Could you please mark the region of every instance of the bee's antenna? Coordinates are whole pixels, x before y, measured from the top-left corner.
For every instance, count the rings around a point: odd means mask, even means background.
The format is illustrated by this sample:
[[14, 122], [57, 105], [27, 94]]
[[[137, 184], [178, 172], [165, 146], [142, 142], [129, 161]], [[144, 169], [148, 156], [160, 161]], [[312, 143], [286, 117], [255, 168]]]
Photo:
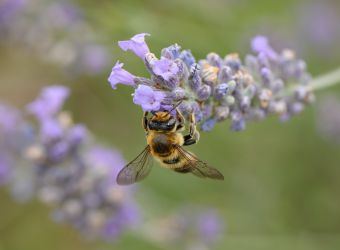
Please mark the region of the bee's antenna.
[[174, 110], [181, 104], [183, 100], [181, 100], [169, 111], [166, 112], [169, 114]]

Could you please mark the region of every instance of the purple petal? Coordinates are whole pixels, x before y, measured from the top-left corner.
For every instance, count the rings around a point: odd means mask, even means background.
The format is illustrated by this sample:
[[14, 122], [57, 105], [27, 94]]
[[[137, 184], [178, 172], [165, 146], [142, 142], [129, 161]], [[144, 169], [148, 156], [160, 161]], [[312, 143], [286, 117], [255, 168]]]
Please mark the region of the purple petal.
[[117, 61], [115, 65], [112, 69], [112, 71], [108, 79], [113, 89], [116, 89], [116, 85], [119, 83], [124, 84], [129, 86], [133, 86], [135, 85], [134, 82], [135, 76], [130, 73], [122, 68], [124, 64]]
[[264, 54], [272, 59], [274, 59], [277, 57], [277, 53], [273, 50], [271, 46], [269, 45], [268, 38], [264, 36], [257, 36], [253, 38], [251, 42], [251, 47], [254, 52], [259, 53], [264, 53]]
[[130, 50], [134, 53], [139, 57], [144, 60], [145, 59], [145, 55], [150, 52], [148, 47], [146, 43], [145, 42], [145, 36], [150, 36], [150, 34], [146, 33], [142, 33], [134, 36], [129, 40], [121, 41], [118, 42], [119, 47], [123, 50], [125, 51]]
[[38, 118], [38, 119], [42, 119], [55, 115], [61, 108], [65, 100], [69, 95], [70, 90], [66, 87], [58, 85], [53, 86], [44, 87], [37, 99], [28, 105], [27, 108], [28, 112], [32, 114]]
[[214, 211], [208, 211], [206, 212], [201, 214], [201, 215], [198, 222], [198, 230], [202, 239], [206, 242], [211, 244], [212, 243], [216, 241], [218, 237], [222, 232], [222, 228], [221, 219]]
[[40, 134], [43, 140], [43, 141], [47, 142], [57, 140], [63, 137], [63, 130], [60, 125], [56, 120], [48, 118], [44, 118], [46, 119], [41, 120], [41, 127]]
[[84, 141], [87, 135], [87, 131], [85, 126], [81, 125], [76, 125], [70, 129], [69, 134], [69, 140], [72, 145], [78, 145]]
[[161, 101], [165, 98], [165, 94], [163, 92], [154, 90], [150, 87], [145, 85], [139, 85], [134, 94], [133, 101], [135, 104], [140, 105], [143, 109], [145, 111], [157, 111], [160, 109], [161, 105]]
[[155, 74], [162, 77], [164, 80], [168, 81], [172, 78], [175, 78], [179, 70], [177, 65], [175, 62], [164, 57], [161, 58], [161, 59], [157, 61], [152, 65], [152, 69], [154, 73]]

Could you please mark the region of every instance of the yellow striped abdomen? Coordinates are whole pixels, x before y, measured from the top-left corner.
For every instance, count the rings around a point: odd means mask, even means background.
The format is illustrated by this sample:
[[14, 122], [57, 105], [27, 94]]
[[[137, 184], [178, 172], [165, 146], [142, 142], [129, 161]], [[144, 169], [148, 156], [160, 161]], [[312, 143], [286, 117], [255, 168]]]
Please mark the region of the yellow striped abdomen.
[[165, 133], [150, 131], [150, 132], [147, 138], [147, 142], [151, 149], [151, 153], [157, 161], [158, 160], [163, 167], [174, 169], [183, 167], [184, 164], [186, 164], [186, 160], [179, 153], [176, 147], [178, 145], [182, 146], [184, 140], [182, 134], [178, 133]]

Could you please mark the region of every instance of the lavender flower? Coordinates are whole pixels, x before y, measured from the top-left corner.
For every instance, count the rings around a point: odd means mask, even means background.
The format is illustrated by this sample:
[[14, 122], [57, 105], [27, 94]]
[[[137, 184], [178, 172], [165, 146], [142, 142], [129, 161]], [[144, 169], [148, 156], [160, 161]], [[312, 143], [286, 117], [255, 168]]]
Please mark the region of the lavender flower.
[[209, 249], [217, 243], [223, 233], [223, 223], [217, 212], [212, 209], [203, 209], [197, 210], [190, 208], [183, 208], [177, 214], [165, 217], [160, 220], [155, 220], [144, 228], [144, 233], [154, 241], [158, 241], [162, 243], [172, 244], [174, 249]]
[[[271, 114], [277, 114], [281, 120], [286, 120], [302, 111], [306, 105], [314, 101], [314, 96], [310, 89], [310, 76], [306, 69], [306, 63], [300, 59], [297, 59], [294, 52], [290, 50], [284, 50], [280, 52], [275, 51], [270, 45], [267, 38], [262, 36], [258, 36], [253, 39], [251, 46], [256, 55], [247, 55], [244, 64], [236, 53], [228, 54], [223, 58], [215, 53], [209, 53], [205, 59], [196, 61], [190, 52], [186, 50], [181, 51], [180, 45], [175, 44], [163, 49], [161, 53], [161, 60], [151, 53], [145, 53], [145, 66], [151, 75], [150, 79], [134, 76], [135, 87], [143, 86], [142, 97], [136, 94], [140, 91], [135, 92], [134, 103], [141, 106], [145, 110], [151, 110], [156, 111], [165, 110], [181, 101], [179, 109], [187, 118], [192, 112], [196, 117], [196, 121], [201, 124], [201, 130], [206, 131], [213, 129], [215, 123], [231, 119], [231, 130], [238, 131], [245, 129], [247, 121], [260, 120]], [[166, 96], [154, 101], [156, 94], [160, 96], [162, 92]], [[131, 76], [128, 81], [133, 81]], [[126, 79], [121, 79], [122, 84]]]
[[55, 85], [43, 89], [39, 97], [33, 102], [26, 106], [29, 113], [33, 115], [38, 119], [41, 124], [40, 134], [44, 141], [52, 141], [57, 140], [62, 137], [63, 133], [63, 129], [56, 116], [60, 110], [65, 100], [69, 95], [69, 89], [65, 87], [61, 86]]
[[41, 194], [43, 198], [48, 201], [52, 196], [58, 199], [58, 204], [53, 213], [54, 219], [60, 222], [69, 223], [72, 225], [84, 235], [89, 238], [101, 238], [107, 240], [112, 240], [117, 238], [122, 232], [138, 222], [139, 218], [139, 209], [132, 198], [132, 192], [131, 188], [126, 189], [119, 186], [114, 182], [120, 166], [124, 166], [124, 161], [118, 152], [99, 146], [93, 146], [84, 152], [81, 171], [76, 174], [77, 179], [73, 179], [73, 183], [67, 182], [68, 187], [65, 191], [58, 181], [54, 186], [49, 185], [44, 187]]
[[117, 61], [115, 65], [112, 69], [112, 71], [108, 79], [108, 80], [110, 83], [112, 88], [115, 89], [117, 84], [120, 83], [131, 86], [132, 86], [136, 85], [134, 83], [135, 76], [130, 73], [122, 68], [124, 64]]
[[208, 211], [206, 211], [200, 214], [200, 216], [198, 219], [197, 227], [198, 231], [201, 236], [201, 240], [202, 238], [206, 243], [207, 244], [211, 244], [217, 241], [223, 230], [222, 228], [222, 224], [218, 215], [216, 211], [212, 210]]
[[263, 36], [257, 36], [252, 40], [251, 44], [252, 50], [257, 53], [263, 53], [268, 57], [272, 59], [276, 59], [277, 55], [277, 53], [273, 50], [269, 44], [268, 38]]
[[301, 44], [301, 49], [307, 49], [309, 53], [316, 53], [318, 57], [321, 57], [328, 60], [337, 56], [334, 52], [340, 40], [340, 32], [338, 28], [338, 24], [340, 20], [338, 12], [338, 7], [336, 2], [328, 1], [319, 1], [305, 2], [303, 1], [296, 9], [295, 17], [296, 19], [296, 35], [300, 41], [308, 41], [308, 43]]
[[12, 143], [19, 137], [28, 136], [22, 132], [20, 123], [15, 123], [18, 119], [11, 110], [0, 105], [0, 135], [6, 135], [5, 140], [0, 140], [0, 184], [7, 184], [11, 186], [11, 192], [17, 199], [24, 201], [35, 196], [39, 198], [42, 202], [52, 207], [52, 217], [56, 221], [70, 224], [87, 238], [96, 239], [114, 240], [122, 233], [137, 223], [139, 219], [139, 207], [134, 203], [134, 189], [118, 186], [116, 182], [116, 177], [120, 169], [124, 166], [125, 162], [119, 152], [94, 143], [85, 127], [79, 124], [74, 124], [69, 113], [61, 110], [64, 101], [69, 94], [69, 90], [62, 86], [52, 86], [44, 88], [36, 100], [27, 106], [28, 112], [34, 115], [38, 123], [38, 129], [30, 131], [27, 143]]
[[125, 51], [130, 50], [134, 53], [139, 57], [144, 60], [147, 53], [149, 53], [149, 49], [146, 43], [145, 42], [145, 36], [149, 36], [149, 34], [147, 33], [143, 33], [133, 36], [130, 40], [124, 41], [119, 41], [118, 44], [121, 49]]
[[0, 3], [0, 27], [8, 22], [18, 15], [22, 10], [25, 7], [27, 0], [5, 0]]
[[139, 85], [134, 94], [133, 101], [134, 103], [139, 105], [142, 107], [144, 111], [156, 111], [160, 109], [161, 101], [164, 99], [165, 95], [163, 92], [154, 90], [150, 87], [145, 85]]
[[159, 60], [155, 61], [152, 65], [152, 69], [155, 75], [160, 76], [165, 80], [168, 81], [172, 78], [176, 77], [176, 73], [177, 74], [179, 70], [177, 65], [175, 62], [164, 57], [163, 57]]

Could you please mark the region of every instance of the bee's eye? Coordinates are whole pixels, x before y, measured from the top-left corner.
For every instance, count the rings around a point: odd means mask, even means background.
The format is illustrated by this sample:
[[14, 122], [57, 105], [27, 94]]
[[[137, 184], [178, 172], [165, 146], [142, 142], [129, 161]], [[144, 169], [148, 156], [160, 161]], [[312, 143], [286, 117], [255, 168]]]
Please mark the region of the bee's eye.
[[167, 124], [169, 126], [173, 126], [175, 123], [175, 119], [170, 119]]
[[150, 121], [149, 123], [149, 127], [152, 128], [156, 127], [156, 125], [154, 121]]

